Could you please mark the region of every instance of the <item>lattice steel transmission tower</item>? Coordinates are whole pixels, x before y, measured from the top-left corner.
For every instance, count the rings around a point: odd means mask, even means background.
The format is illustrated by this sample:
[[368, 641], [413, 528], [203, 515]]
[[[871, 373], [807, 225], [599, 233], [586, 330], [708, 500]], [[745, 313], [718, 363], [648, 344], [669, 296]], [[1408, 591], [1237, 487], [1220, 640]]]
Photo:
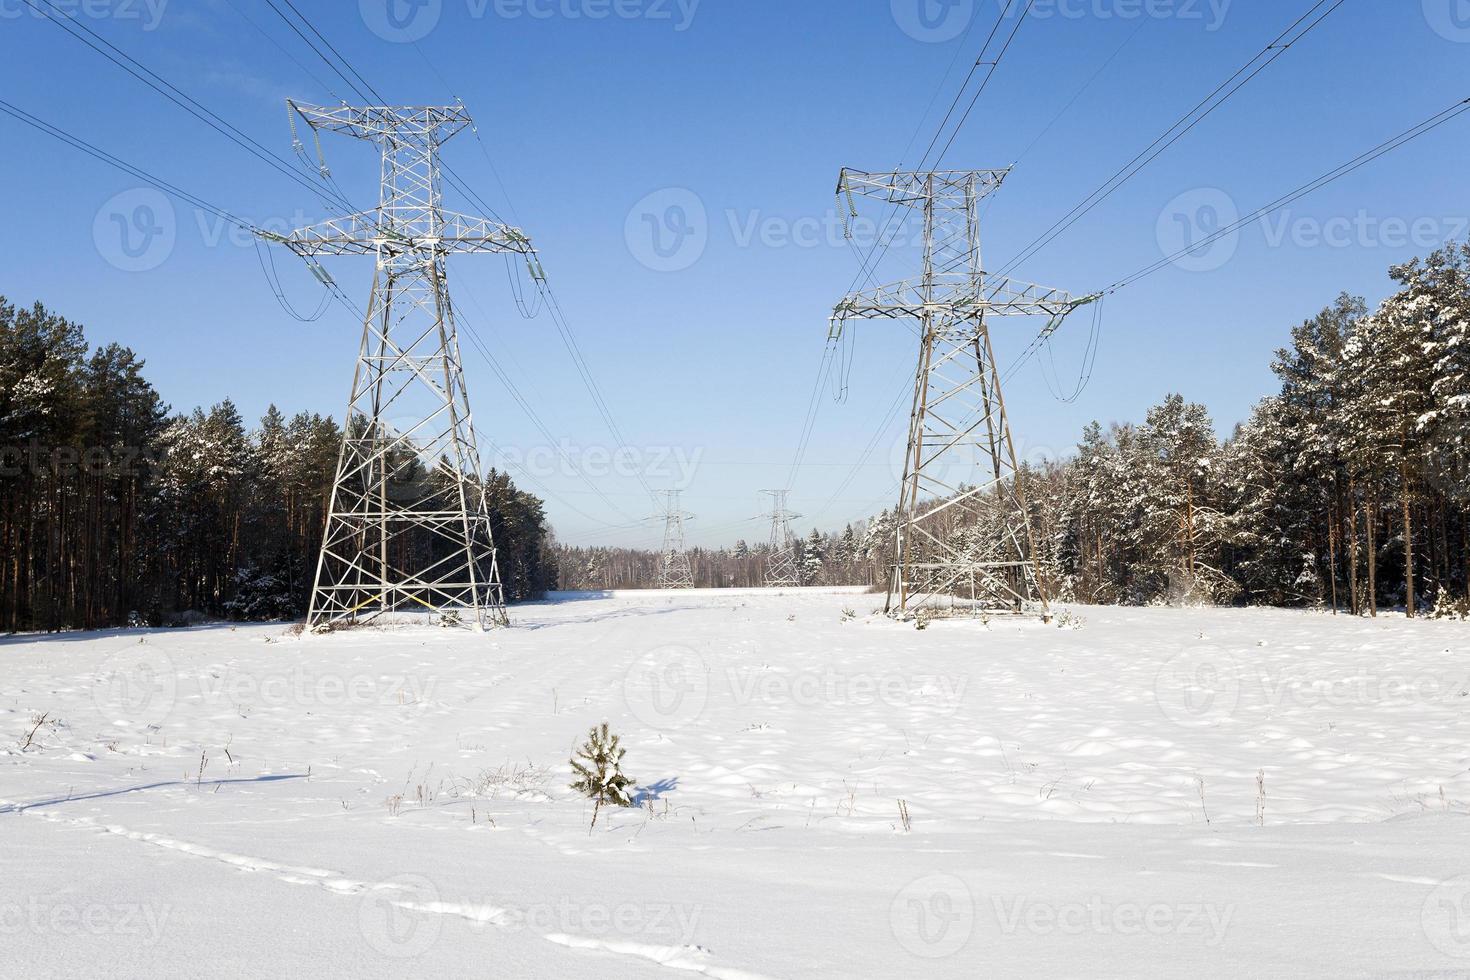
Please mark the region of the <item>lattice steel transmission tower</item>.
[[919, 612], [1037, 607], [1046, 616], [1049, 598], [1040, 570], [1022, 472], [1018, 462], [987, 321], [995, 316], [1044, 316], [1050, 318], [1041, 333], [1048, 336], [1067, 314], [1097, 297], [1075, 299], [1065, 292], [986, 275], [982, 262], [978, 202], [999, 187], [1009, 170], [871, 173], [843, 169], [838, 183], [838, 196], [873, 198], [921, 213], [923, 224], [923, 270], [918, 278], [852, 293], [836, 306], [828, 337], [839, 340], [848, 319], [869, 318], [918, 321], [920, 344], [887, 604], [888, 613], [905, 616]]
[[662, 491], [666, 499], [666, 508], [660, 516], [665, 520], [665, 529], [657, 580], [658, 587], [662, 589], [686, 589], [695, 587], [685, 539], [685, 522], [693, 519], [694, 515], [682, 512], [680, 502], [680, 491]]
[[791, 522], [802, 515], [789, 511], [787, 506], [788, 490], [769, 490], [761, 492], [772, 496], [771, 527], [769, 546], [764, 582], [766, 587], [796, 587], [801, 584], [796, 548], [796, 540], [791, 528]]
[[472, 122], [463, 107], [293, 107], [314, 130], [346, 135], [376, 144], [381, 154], [381, 188], [378, 207], [271, 238], [308, 260], [323, 282], [333, 285], [314, 257], [325, 255], [373, 256], [376, 266], [344, 427], [344, 434], [309, 611], [311, 626], [370, 618], [400, 610], [427, 610], [445, 623], [463, 623], [479, 628], [508, 624], [486, 498], [486, 487], [463, 371], [455, 319], [446, 281], [447, 257], [463, 253], [519, 253], [540, 276], [529, 239], [517, 228], [443, 210], [439, 161], [440, 145]]

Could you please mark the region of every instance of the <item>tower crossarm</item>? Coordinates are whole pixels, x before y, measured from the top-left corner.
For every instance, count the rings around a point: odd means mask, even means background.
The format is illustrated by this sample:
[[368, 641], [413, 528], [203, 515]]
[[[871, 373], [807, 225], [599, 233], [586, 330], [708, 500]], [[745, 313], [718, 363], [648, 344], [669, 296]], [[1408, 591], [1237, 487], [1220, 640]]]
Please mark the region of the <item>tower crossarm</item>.
[[999, 277], [970, 276], [967, 272], [932, 276], [932, 286], [921, 279], [913, 279], [851, 294], [836, 306], [831, 320], [830, 339], [840, 339], [847, 319], [885, 319], [924, 318], [926, 314], [945, 317], [1046, 316], [1056, 319], [1063, 318], [1078, 308], [1096, 300], [1096, 296], [1074, 297], [1066, 291]]
[[283, 245], [300, 256], [377, 254], [379, 250], [457, 253], [515, 253], [530, 256], [536, 253], [531, 241], [520, 229], [489, 220], [443, 211], [435, 213], [430, 208], [407, 208], [388, 212], [377, 210], [344, 216], [299, 229], [285, 236], [262, 231], [261, 236]]
[[309, 125], [318, 130], [371, 140], [422, 138], [440, 142], [470, 125], [471, 118], [464, 106], [387, 107], [365, 106], [350, 106], [320, 107], [293, 102], [288, 103]]
[[985, 197], [1000, 187], [1010, 170], [960, 171], [925, 173], [901, 172], [871, 173], [845, 168], [841, 173], [837, 190], [839, 195], [870, 197], [899, 205], [922, 207], [931, 199], [942, 205], [946, 199], [952, 199], [961, 206], [973, 187], [975, 200]]

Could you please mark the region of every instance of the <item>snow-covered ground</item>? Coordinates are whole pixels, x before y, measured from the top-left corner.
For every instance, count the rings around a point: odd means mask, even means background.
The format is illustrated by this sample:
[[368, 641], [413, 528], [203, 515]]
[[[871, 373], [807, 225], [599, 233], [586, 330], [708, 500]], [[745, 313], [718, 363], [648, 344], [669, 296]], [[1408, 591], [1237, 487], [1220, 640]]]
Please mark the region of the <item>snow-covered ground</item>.
[[[710, 593], [573, 596], [512, 611], [518, 628], [485, 636], [416, 626], [301, 637], [275, 626], [81, 634], [0, 641], [0, 976], [675, 977], [674, 970], [719, 977], [1238, 976], [1470, 976], [1470, 626], [1263, 610], [1077, 609], [1050, 627], [1034, 621], [937, 622], [922, 631], [874, 616], [872, 595]], [[571, 748], [604, 719], [621, 734], [642, 807], [601, 813], [567, 789]]]

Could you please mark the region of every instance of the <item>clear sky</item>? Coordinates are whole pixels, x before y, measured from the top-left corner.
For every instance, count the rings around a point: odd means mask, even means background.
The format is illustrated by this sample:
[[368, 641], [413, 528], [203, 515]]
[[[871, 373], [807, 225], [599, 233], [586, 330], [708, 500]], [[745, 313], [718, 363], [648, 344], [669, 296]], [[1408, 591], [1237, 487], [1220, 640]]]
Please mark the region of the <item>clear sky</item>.
[[[410, 105], [463, 101], [476, 118], [489, 157], [468, 132], [447, 146], [446, 158], [490, 205], [529, 233], [616, 422], [654, 487], [682, 484], [696, 544], [763, 538], [760, 490], [786, 484], [825, 342], [828, 316], [859, 270], [832, 192], [841, 166], [877, 171], [915, 165], [999, 14], [998, 0], [298, 0], [295, 5], [386, 99]], [[1107, 300], [1092, 381], [1073, 403], [1056, 399], [1048, 386], [1075, 387], [1092, 323], [1089, 311], [1062, 328], [1051, 360], [1032, 359], [1006, 389], [1018, 437], [1027, 456], [1068, 453], [1086, 421], [1135, 420], [1171, 390], [1208, 404], [1223, 435], [1271, 388], [1270, 357], [1289, 329], [1347, 289], [1377, 301], [1388, 291], [1387, 267], [1467, 232], [1467, 115], [1180, 267], [1169, 267]], [[6, 230], [0, 238], [0, 293], [22, 304], [36, 299], [85, 324], [92, 342], [121, 341], [148, 359], [148, 375], [179, 411], [231, 397], [251, 419], [271, 405], [341, 415], [361, 327], [335, 303], [316, 322], [298, 323], [278, 306], [253, 248], [181, 200], [166, 205], [137, 190], [141, 183], [0, 115]], [[1013, 274], [1082, 295], [1146, 266], [1232, 211], [1246, 214], [1470, 94], [1470, 4], [1463, 0], [1350, 0], [1175, 146]], [[948, 168], [1017, 167], [984, 212], [987, 266], [1000, 268], [1311, 7], [1313, 0], [1038, 0], [942, 164]], [[562, 541], [657, 546], [662, 525], [637, 524], [653, 507], [638, 481], [606, 458], [615, 447], [549, 317], [521, 318], [500, 257], [467, 255], [450, 263], [458, 304], [587, 480], [573, 474], [473, 348], [465, 359], [479, 431], [533, 477]], [[0, 0], [0, 97], [259, 225], [280, 229], [326, 216], [321, 199], [230, 143], [16, 0]], [[54, 0], [63, 10], [274, 151], [291, 156], [285, 99], [330, 104], [353, 94], [262, 0]], [[832, 528], [892, 504], [906, 410], [888, 415], [915, 357], [914, 335], [900, 325], [869, 323], [855, 332], [844, 402], [823, 393], [805, 462], [790, 485], [800, 526]], [[336, 181], [363, 207], [376, 196], [377, 164], [368, 145], [328, 135], [323, 146]], [[274, 264], [289, 300], [309, 312], [322, 293], [301, 262], [278, 250]], [[336, 281], [361, 306], [370, 284], [368, 259], [330, 259]], [[997, 325], [1002, 362], [1026, 347], [1036, 324]], [[875, 277], [892, 281], [915, 273], [913, 250], [895, 246]], [[450, 190], [448, 205], [472, 213], [479, 206]]]

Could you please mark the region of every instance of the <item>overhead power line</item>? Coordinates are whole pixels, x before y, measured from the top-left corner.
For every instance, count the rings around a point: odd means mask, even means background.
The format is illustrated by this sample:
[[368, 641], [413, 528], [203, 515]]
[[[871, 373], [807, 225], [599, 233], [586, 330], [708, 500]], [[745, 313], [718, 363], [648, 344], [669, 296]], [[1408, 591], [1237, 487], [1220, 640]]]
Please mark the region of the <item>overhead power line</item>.
[[[1450, 106], [1391, 138], [1362, 153], [1338, 167], [1305, 184], [1183, 250], [1176, 252], [1115, 281], [1100, 292], [1110, 295], [1169, 266], [1179, 259], [1201, 250], [1322, 188], [1338, 181], [1361, 168], [1449, 123], [1470, 111], [1470, 97]], [[1008, 380], [1036, 354], [1050, 337], [1041, 334], [1017, 356], [1004, 375], [1004, 380]]]
[[1346, 2], [1346, 0], [1316, 0], [1312, 7], [1247, 63], [1235, 72], [1188, 112], [1019, 253], [996, 274], [1004, 277], [1045, 248], [1201, 123], [1315, 29]]
[[[985, 56], [998, 36], [1007, 18], [1020, 0], [1006, 0], [975, 60], [930, 141], [917, 167], [920, 171], [925, 168], [981, 67], [989, 68], [935, 162], [935, 169], [953, 144], [986, 89], [1033, 7], [1035, 0], [1027, 0], [1014, 26], [996, 56], [988, 62]], [[821, 403], [820, 394], [836, 363], [833, 342], [828, 341], [812, 387], [787, 485], [793, 486], [805, 458], [815, 426]], [[869, 285], [892, 245], [888, 232], [899, 209], [896, 205], [889, 205], [878, 233], [865, 255], [859, 255], [859, 269], [846, 293], [853, 293], [865, 279]], [[917, 127], [900, 160], [906, 157], [918, 131]]]
[[[67, 16], [49, 0], [23, 0], [37, 13], [153, 90], [166, 99], [280, 173], [314, 193], [321, 193], [321, 188], [284, 159], [173, 84], [110, 43], [81, 21]], [[345, 207], [347, 202], [338, 200]]]
[[1203, 250], [1222, 239], [1322, 188], [1339, 180], [1398, 148], [1421, 137], [1470, 111], [1470, 97], [1449, 107], [1309, 182], [1190, 246], [1147, 266], [1140, 270], [1109, 285], [1103, 292], [1112, 293], [1154, 273], [1195, 252]]
[[121, 159], [87, 141], [37, 117], [4, 100], [0, 100], [0, 111], [95, 158], [102, 162], [131, 176], [200, 210], [213, 215], [239, 228], [252, 233], [257, 230], [250, 222], [142, 168]]
[[[915, 170], [938, 169], [939, 162], [951, 146], [986, 89], [1032, 8], [1036, 0], [1026, 0], [1026, 4], [999, 54], [992, 61], [986, 62], [985, 56], [1011, 11], [1019, 0], [1007, 0], [1005, 5], [980, 51], [974, 67], [959, 91]], [[886, 210], [883, 224], [847, 291], [851, 293], [864, 283], [871, 284], [877, 269], [891, 248], [892, 240], [886, 237], [893, 218], [899, 211], [898, 206], [892, 205]], [[940, 156], [931, 168], [929, 161], [934, 149], [980, 66], [985, 66], [989, 69]], [[873, 253], [881, 247], [877, 259], [873, 262]]]
[[[564, 309], [544, 276], [537, 275], [535, 279], [537, 289], [577, 370], [579, 378], [588, 392], [599, 415], [620, 447], [628, 448], [629, 444], [618, 425], [582, 351]], [[327, 38], [291, 0], [281, 0], [305, 29], [320, 42], [320, 47], [272, 0], [264, 0], [276, 13], [319, 58], [360, 97], [368, 101], [368, 93], [382, 104], [387, 101], [363, 74]], [[439, 162], [446, 180], [477, 207], [504, 224], [496, 209], [481, 195], [445, 160]], [[526, 399], [515, 390], [508, 377], [493, 360], [488, 360], [492, 367], [506, 384], [514, 399], [550, 441], [549, 431]], [[472, 125], [471, 129], [504, 193], [505, 186], [494, 166], [477, 126]], [[443, 76], [420, 48], [420, 54], [453, 97], [458, 98]], [[477, 349], [484, 355], [484, 347], [472, 325], [467, 324], [469, 334]], [[634, 475], [651, 498], [655, 492], [640, 471]], [[623, 512], [597, 489], [600, 498], [617, 512]]]

